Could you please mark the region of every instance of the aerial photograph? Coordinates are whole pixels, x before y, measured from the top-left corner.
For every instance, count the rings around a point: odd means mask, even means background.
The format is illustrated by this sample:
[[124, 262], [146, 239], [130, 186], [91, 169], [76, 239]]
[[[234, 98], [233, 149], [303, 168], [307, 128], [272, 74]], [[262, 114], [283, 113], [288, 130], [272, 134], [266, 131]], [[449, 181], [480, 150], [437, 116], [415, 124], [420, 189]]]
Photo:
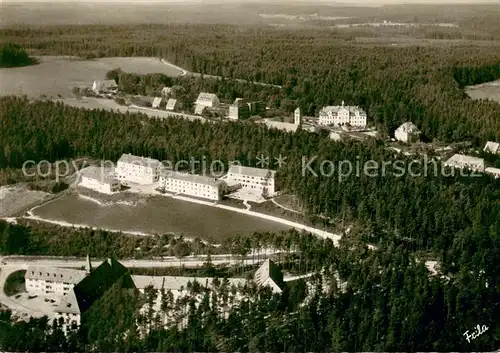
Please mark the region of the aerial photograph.
[[0, 0], [0, 352], [500, 352], [500, 0]]

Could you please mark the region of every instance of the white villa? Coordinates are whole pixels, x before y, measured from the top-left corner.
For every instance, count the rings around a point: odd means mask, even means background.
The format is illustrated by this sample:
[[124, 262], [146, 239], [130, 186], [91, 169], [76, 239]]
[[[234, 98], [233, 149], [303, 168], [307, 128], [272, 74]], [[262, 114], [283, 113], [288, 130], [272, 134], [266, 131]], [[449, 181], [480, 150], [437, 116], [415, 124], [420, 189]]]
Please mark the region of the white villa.
[[227, 180], [241, 185], [243, 189], [257, 192], [260, 194], [266, 194], [272, 197], [275, 193], [275, 185], [274, 178], [276, 171], [265, 169], [248, 167], [237, 165], [231, 165], [227, 174]]
[[129, 154], [123, 154], [117, 163], [116, 171], [116, 175], [122, 184], [126, 184], [130, 182], [142, 185], [156, 183], [159, 179], [160, 172], [162, 168], [161, 162], [155, 159], [136, 156]]
[[110, 194], [120, 191], [121, 186], [119, 181], [111, 175], [105, 174], [101, 168], [91, 167], [82, 170], [81, 179], [79, 186], [94, 190], [101, 193]]
[[365, 112], [360, 108], [356, 106], [345, 106], [343, 101], [341, 106], [327, 106], [321, 109], [319, 113], [319, 125], [327, 126], [330, 125], [344, 125], [349, 124], [355, 127], [366, 127], [367, 123], [367, 116]]
[[152, 104], [152, 108], [156, 109], [160, 108], [160, 106], [162, 102], [163, 98], [161, 97], [155, 97], [153, 100]]
[[413, 143], [418, 142], [421, 133], [415, 125], [411, 122], [407, 122], [398, 127], [395, 131], [395, 139], [404, 143]]
[[459, 154], [455, 154], [443, 164], [446, 166], [462, 169], [466, 168], [472, 170], [480, 172], [484, 172], [485, 168], [484, 159], [465, 155]]
[[227, 185], [224, 181], [215, 179], [215, 178], [204, 176], [164, 170], [161, 174], [159, 179], [160, 181], [160, 187], [164, 188], [165, 191], [193, 196], [217, 201], [221, 199], [227, 189]]
[[106, 93], [116, 93], [118, 89], [118, 85], [116, 84], [115, 80], [104, 80], [102, 81], [94, 81], [92, 87], [92, 91], [97, 94]]
[[489, 153], [496, 154], [500, 154], [500, 143], [488, 141], [485, 146], [483, 151]]
[[220, 102], [218, 98], [215, 94], [201, 92], [203, 93], [200, 93], [195, 103], [198, 107], [198, 105], [208, 107], [214, 107], [219, 106]]

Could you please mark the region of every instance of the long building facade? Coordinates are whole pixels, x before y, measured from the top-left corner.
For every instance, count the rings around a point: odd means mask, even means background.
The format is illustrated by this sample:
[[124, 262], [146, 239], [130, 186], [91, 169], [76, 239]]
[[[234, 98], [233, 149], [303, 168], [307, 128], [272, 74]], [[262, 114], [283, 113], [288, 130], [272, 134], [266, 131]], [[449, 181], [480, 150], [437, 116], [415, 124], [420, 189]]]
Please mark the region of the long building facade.
[[222, 198], [227, 189], [226, 182], [210, 177], [164, 170], [160, 176], [160, 187], [169, 192], [176, 193], [218, 201]]
[[88, 273], [87, 271], [76, 270], [70, 269], [49, 267], [45, 266], [28, 266], [25, 276], [25, 286], [28, 293], [32, 295], [43, 295], [52, 294], [65, 295], [79, 282], [84, 278], [85, 278]]
[[129, 154], [123, 154], [117, 163], [116, 169], [115, 169], [118, 180], [123, 184], [134, 183], [143, 185], [152, 184], [159, 181], [159, 178], [162, 167], [161, 162], [155, 159], [136, 156]]
[[327, 106], [321, 109], [319, 113], [319, 125], [326, 126], [333, 125], [335, 126], [350, 125], [354, 127], [367, 127], [367, 116], [365, 112], [360, 108], [356, 106], [345, 106], [343, 101], [341, 106]]
[[275, 184], [274, 177], [276, 172], [272, 170], [266, 169], [248, 167], [237, 165], [231, 165], [227, 174], [227, 180], [236, 183], [240, 184], [242, 188], [261, 193], [264, 195], [273, 196], [275, 193]]

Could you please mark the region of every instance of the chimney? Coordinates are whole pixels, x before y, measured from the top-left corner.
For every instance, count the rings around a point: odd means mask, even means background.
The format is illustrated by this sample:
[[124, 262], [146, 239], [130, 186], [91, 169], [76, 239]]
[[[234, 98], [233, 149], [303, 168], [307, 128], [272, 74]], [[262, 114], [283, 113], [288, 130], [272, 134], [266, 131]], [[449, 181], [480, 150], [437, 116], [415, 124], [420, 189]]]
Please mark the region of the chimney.
[[342, 101], [342, 107], [344, 107], [344, 101]]

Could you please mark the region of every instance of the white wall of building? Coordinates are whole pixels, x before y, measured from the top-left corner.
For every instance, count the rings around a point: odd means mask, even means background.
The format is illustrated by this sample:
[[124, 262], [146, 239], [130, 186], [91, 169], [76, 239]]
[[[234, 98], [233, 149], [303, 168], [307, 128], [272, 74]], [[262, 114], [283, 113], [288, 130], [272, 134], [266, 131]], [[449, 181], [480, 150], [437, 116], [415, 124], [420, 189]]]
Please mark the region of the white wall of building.
[[164, 188], [166, 191], [174, 193], [180, 193], [192, 196], [204, 198], [218, 201], [221, 197], [221, 192], [219, 187], [212, 185], [205, 184], [171, 178], [167, 176], [160, 176], [160, 186]]
[[232, 182], [241, 184], [242, 187], [249, 190], [255, 191], [263, 193], [265, 187], [269, 196], [273, 196], [275, 193], [275, 186], [274, 177], [266, 178], [261, 177], [235, 173], [229, 172], [227, 175], [227, 179]]
[[117, 179], [112, 182], [103, 182], [98, 179], [88, 176], [82, 175], [80, 185], [81, 186], [94, 190], [98, 192], [107, 194], [111, 194], [120, 190], [120, 183]]
[[65, 295], [73, 288], [74, 284], [67, 283], [54, 281], [49, 281], [45, 280], [37, 279], [26, 278], [25, 284], [26, 290], [29, 294], [36, 295], [43, 295], [50, 294]]
[[116, 171], [116, 175], [118, 179], [121, 183], [126, 183], [130, 182], [144, 185], [147, 184], [151, 184], [157, 182], [159, 179], [160, 169], [160, 165], [150, 165], [142, 165], [138, 163], [129, 163], [118, 161]]

